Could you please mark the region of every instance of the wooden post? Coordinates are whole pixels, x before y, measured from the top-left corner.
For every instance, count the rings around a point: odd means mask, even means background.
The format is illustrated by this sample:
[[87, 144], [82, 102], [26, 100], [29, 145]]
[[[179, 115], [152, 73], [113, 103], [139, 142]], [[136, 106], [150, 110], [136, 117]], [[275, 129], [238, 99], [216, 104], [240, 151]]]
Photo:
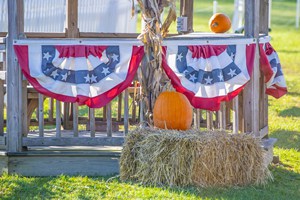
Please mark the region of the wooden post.
[[75, 103], [73, 105], [73, 127], [74, 137], [78, 137], [79, 136], [78, 125], [78, 105], [79, 104]]
[[[66, 0], [66, 37], [69, 38], [79, 38], [78, 19], [78, 0]], [[64, 108], [63, 123], [64, 129], [71, 129], [72, 124], [69, 122], [70, 118], [70, 103], [64, 103]]]
[[122, 93], [118, 95], [118, 108], [117, 121], [120, 121], [118, 122], [122, 121], [122, 104], [123, 98], [122, 97]]
[[43, 108], [44, 96], [42, 94], [38, 94], [38, 111], [39, 115], [38, 119], [39, 127], [39, 137], [44, 137], [44, 106]]
[[194, 0], [180, 0], [180, 16], [187, 17], [187, 31], [183, 33], [189, 33], [194, 32], [193, 27], [193, 8]]
[[238, 96], [237, 96], [232, 100], [233, 102], [233, 133], [236, 133], [234, 134], [238, 133], [239, 129], [239, 113]]
[[226, 131], [226, 107], [225, 102], [222, 102], [221, 105], [219, 112], [218, 110], [219, 114], [219, 124], [220, 130], [224, 131], [225, 129]]
[[129, 98], [129, 94], [128, 89], [125, 89], [124, 96], [124, 134], [126, 135], [128, 133], [129, 127], [129, 104], [128, 100]]
[[78, 20], [78, 0], [66, 0], [66, 37], [71, 38], [79, 38]]
[[93, 108], [89, 108], [89, 117], [90, 129], [91, 137], [95, 137], [95, 109]]
[[259, 78], [260, 74], [259, 65], [259, 45], [258, 41], [259, 33], [259, 22], [260, 0], [245, 0], [245, 5], [247, 5], [245, 8], [245, 34], [247, 37], [254, 38], [255, 42], [257, 43], [256, 48], [253, 73], [252, 72], [251, 80], [246, 86], [244, 92], [244, 98], [243, 96], [244, 104], [245, 126], [245, 132], [252, 132], [255, 136], [259, 136]]
[[22, 120], [25, 120], [21, 118], [22, 108], [22, 95], [21, 90], [22, 86], [21, 71], [19, 66], [17, 60], [13, 47], [13, 40], [18, 39], [20, 34], [24, 32], [24, 25], [23, 0], [7, 0], [8, 6], [8, 36], [6, 42], [6, 50], [7, 72], [7, 97], [8, 101], [7, 110], [7, 121], [8, 143], [8, 152], [20, 152], [22, 149]]
[[106, 115], [107, 113], [106, 119], [107, 117], [107, 137], [112, 137], [112, 119], [111, 106], [111, 102], [110, 102], [106, 105], [107, 107], [107, 111]]
[[[259, 106], [260, 114], [259, 112], [260, 121], [259, 128], [260, 130], [266, 127], [268, 127], [268, 95], [265, 94], [266, 88], [265, 79], [261, 72], [260, 81], [260, 102]], [[259, 28], [259, 32], [264, 34], [268, 35], [269, 29], [269, 11], [270, 5], [268, 0], [261, 0], [260, 3], [260, 20], [259, 18], [260, 23]], [[263, 137], [265, 135], [260, 135], [260, 137]]]
[[57, 100], [56, 101], [56, 137], [61, 137], [61, 102]]

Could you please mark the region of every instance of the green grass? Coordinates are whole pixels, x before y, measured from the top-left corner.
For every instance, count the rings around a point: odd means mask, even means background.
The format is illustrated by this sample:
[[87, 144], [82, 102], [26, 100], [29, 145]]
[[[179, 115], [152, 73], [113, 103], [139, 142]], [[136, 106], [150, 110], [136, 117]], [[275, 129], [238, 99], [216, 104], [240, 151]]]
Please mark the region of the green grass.
[[[300, 30], [295, 29], [295, 0], [273, 0], [272, 20], [271, 43], [277, 51], [279, 55], [287, 83], [289, 92], [287, 95], [277, 100], [269, 96], [269, 120], [270, 136], [278, 139], [274, 149], [275, 154], [280, 156], [280, 164], [269, 166], [274, 176], [274, 181], [264, 186], [251, 186], [240, 188], [232, 188], [222, 189], [218, 188], [200, 189], [191, 187], [185, 188], [178, 188], [156, 187], [144, 186], [137, 183], [125, 183], [116, 178], [108, 179], [108, 177], [71, 177], [65, 176], [41, 178], [4, 175], [0, 178], [0, 199], [252, 199], [270, 199], [279, 200], [284, 199], [295, 200], [300, 199], [300, 90], [300, 81], [299, 77], [300, 73]], [[212, 1], [208, 0], [195, 0], [195, 31], [208, 31], [207, 22], [210, 16]], [[231, 15], [233, 7], [232, 0], [223, 0], [218, 2], [221, 10]]]

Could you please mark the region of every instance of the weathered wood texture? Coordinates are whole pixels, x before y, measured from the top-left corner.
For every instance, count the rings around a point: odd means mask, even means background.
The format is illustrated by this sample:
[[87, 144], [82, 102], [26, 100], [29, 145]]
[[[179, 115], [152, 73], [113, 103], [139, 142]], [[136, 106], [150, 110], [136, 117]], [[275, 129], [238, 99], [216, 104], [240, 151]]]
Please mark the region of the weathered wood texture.
[[78, 20], [78, 0], [67, 0], [66, 9], [67, 9], [66, 16], [66, 36], [69, 38], [77, 38], [79, 37]]
[[106, 154], [102, 155], [99, 152], [98, 155], [90, 155], [89, 152], [85, 152], [81, 155], [77, 153], [76, 155], [65, 154], [61, 151], [60, 154], [50, 156], [46, 154], [42, 155], [33, 155], [27, 154], [10, 156], [8, 162], [8, 174], [19, 174], [25, 176], [57, 176], [62, 174], [67, 175], [74, 175], [97, 176], [106, 176], [119, 173], [119, 156], [114, 153], [110, 155]]
[[22, 86], [21, 73], [20, 67], [18, 65], [17, 58], [13, 49], [13, 40], [19, 38], [20, 34], [24, 32], [23, 0], [9, 0], [8, 3], [8, 21], [11, 23], [8, 23], [8, 28], [9, 34], [6, 40], [6, 50], [7, 72], [7, 97], [8, 101], [7, 110], [7, 115], [8, 147], [8, 152], [17, 152], [21, 151], [22, 123], [22, 97], [21, 90]]
[[4, 136], [0, 136], [0, 150], [6, 150], [6, 137]]
[[84, 137], [69, 138], [63, 137], [59, 138], [55, 137], [32, 138], [24, 137], [23, 140], [23, 145], [26, 146], [122, 146], [124, 142], [124, 137], [93, 137], [95, 138], [88, 137], [82, 138]]
[[255, 136], [259, 136], [259, 86], [260, 88], [259, 81], [260, 72], [259, 69], [259, 48], [258, 44], [259, 30], [259, 10], [260, 0], [246, 0], [245, 3], [246, 7], [245, 8], [245, 36], [250, 37], [257, 38], [256, 44], [257, 43], [254, 63], [254, 67], [250, 82], [246, 86], [243, 93], [244, 107], [245, 132], [252, 132]]
[[194, 32], [193, 27], [193, 8], [194, 0], [180, 0], [180, 16], [188, 17], [187, 18], [187, 31], [184, 33], [189, 33]]

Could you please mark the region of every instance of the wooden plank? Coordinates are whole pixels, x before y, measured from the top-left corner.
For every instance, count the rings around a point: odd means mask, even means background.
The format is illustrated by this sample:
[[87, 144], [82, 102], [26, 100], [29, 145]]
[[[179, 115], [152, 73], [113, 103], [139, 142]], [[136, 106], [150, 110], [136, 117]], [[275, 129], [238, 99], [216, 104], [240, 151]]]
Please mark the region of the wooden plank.
[[112, 137], [112, 119], [111, 106], [111, 102], [109, 102], [106, 107], [107, 107], [107, 117], [106, 115], [107, 119], [107, 137]]
[[239, 100], [237, 95], [232, 101], [233, 101], [233, 133], [236, 133], [234, 134], [238, 133], [239, 129], [239, 107], [238, 102]]
[[78, 105], [77, 103], [73, 103], [73, 127], [74, 137], [78, 137]]
[[21, 137], [22, 139], [22, 119], [21, 115], [22, 111], [22, 97], [20, 92], [21, 82], [21, 70], [18, 64], [17, 59], [13, 47], [13, 40], [17, 39], [21, 33], [23, 33], [24, 28], [23, 5], [23, 1], [19, 0], [11, 0], [7, 1], [8, 5], [8, 21], [11, 23], [8, 23], [8, 31], [9, 33], [6, 42], [6, 50], [7, 72], [7, 89], [8, 87], [7, 96], [8, 101], [7, 110], [7, 116], [8, 148], [8, 152], [18, 152], [22, 150]]
[[66, 11], [67, 9], [66, 16], [66, 36], [69, 38], [79, 38], [78, 20], [78, 0], [66, 0]]
[[4, 135], [4, 81], [2, 80], [0, 80], [0, 137]]
[[255, 54], [254, 67], [250, 82], [246, 86], [244, 90], [244, 96], [243, 98], [244, 102], [245, 128], [245, 132], [252, 132], [255, 136], [259, 136], [259, 78], [259, 48], [258, 44], [259, 30], [259, 7], [260, 3], [259, 0], [246, 0], [245, 3], [246, 7], [245, 8], [245, 35], [248, 37], [256, 38], [256, 44], [257, 42], [256, 50]]
[[73, 127], [70, 126], [72, 126], [70, 122], [70, 111], [71, 103], [65, 102], [63, 102], [63, 127], [65, 130], [69, 130]]
[[60, 138], [61, 136], [61, 102], [57, 100], [56, 101], [56, 137]]
[[180, 0], [180, 16], [187, 17], [187, 31], [184, 33], [187, 33], [194, 32], [193, 27], [193, 8], [194, 0]]
[[260, 0], [259, 11], [259, 24], [260, 22], [259, 28], [259, 32], [262, 33], [263, 33], [268, 35], [269, 29], [269, 0]]
[[269, 131], [269, 127], [267, 126], [263, 127], [265, 128], [260, 129], [259, 134], [260, 132], [260, 138], [263, 138], [268, 135]]
[[84, 156], [77, 157], [61, 156], [53, 156], [49, 157], [45, 156], [17, 156], [9, 158], [9, 163], [8, 167], [9, 169], [9, 173], [17, 174], [25, 176], [58, 176], [62, 174], [67, 175], [73, 176], [77, 175], [84, 176], [107, 176], [119, 173], [119, 157], [101, 156], [90, 156], [87, 154]]
[[27, 120], [23, 120], [22, 125], [22, 134], [23, 136], [27, 136], [28, 132], [29, 132], [30, 120], [32, 114], [31, 112], [29, 117], [28, 114], [28, 107], [29, 107], [27, 94], [27, 87], [28, 83], [27, 80], [23, 80], [22, 83], [22, 103], [23, 101], [22, 108], [22, 119], [26, 119]]
[[44, 108], [43, 104], [44, 100], [44, 96], [41, 94], [39, 94], [38, 107], [39, 116], [38, 120], [39, 122], [39, 137], [44, 137]]
[[95, 128], [96, 130], [95, 123], [95, 109], [91, 108], [89, 108], [89, 119], [90, 127], [91, 137], [95, 137]]
[[23, 138], [23, 145], [26, 146], [122, 146], [124, 142], [124, 138], [122, 137], [93, 137], [95, 138], [87, 137], [79, 137], [75, 138], [63, 137], [59, 138], [55, 137], [33, 138], [30, 138], [26, 137], [28, 138]]
[[0, 147], [1, 145], [4, 146], [6, 145], [6, 137], [2, 135], [0, 137]]
[[105, 33], [89, 32], [81, 32], [79, 34], [81, 39], [82, 38], [134, 38], [134, 39], [138, 37], [139, 33]]
[[225, 102], [222, 102], [220, 107], [219, 114], [219, 122], [220, 130], [224, 131], [225, 129], [226, 131], [226, 107]]
[[[259, 111], [260, 111], [259, 115], [260, 121], [259, 128], [263, 128], [266, 126], [268, 126], [268, 94], [267, 96], [265, 92], [266, 90], [265, 78], [261, 73], [260, 80], [260, 100]], [[260, 20], [259, 28], [259, 32], [264, 34], [268, 35], [269, 29], [269, 7], [270, 9], [269, 1], [267, 0], [261, 0], [260, 3], [260, 17], [259, 22]]]
[[54, 99], [53, 98], [49, 98], [49, 104], [48, 117], [48, 121], [51, 122], [53, 121], [53, 117], [54, 107]]
[[124, 134], [127, 134], [129, 129], [129, 94], [128, 89], [125, 89], [124, 96]]
[[213, 130], [214, 126], [213, 125], [213, 112], [211, 111], [207, 111], [207, 129], [209, 130]]
[[121, 121], [122, 119], [122, 104], [123, 100], [122, 93], [118, 95], [118, 108], [117, 121]]
[[106, 121], [107, 117], [107, 108], [105, 105], [102, 110], [103, 110], [102, 115], [103, 113], [103, 121]]
[[194, 128], [198, 130], [200, 129], [200, 110], [198, 109], [194, 109]]
[[29, 38], [64, 38], [66, 37], [66, 33], [53, 33], [55, 32], [50, 33], [36, 32], [25, 32], [26, 37]]

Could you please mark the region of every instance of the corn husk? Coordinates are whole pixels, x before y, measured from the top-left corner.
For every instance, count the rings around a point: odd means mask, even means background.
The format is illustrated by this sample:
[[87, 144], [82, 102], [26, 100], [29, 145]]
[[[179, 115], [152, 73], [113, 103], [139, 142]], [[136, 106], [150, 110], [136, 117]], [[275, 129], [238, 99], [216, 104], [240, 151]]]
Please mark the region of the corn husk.
[[[170, 83], [167, 77], [163, 71], [161, 66], [162, 62], [162, 56], [163, 52], [162, 47], [162, 42], [163, 38], [167, 36], [168, 30], [172, 22], [176, 20], [176, 13], [175, 0], [137, 0], [140, 8], [141, 8], [142, 18], [145, 23], [145, 27], [141, 34], [137, 37], [144, 43], [144, 48], [146, 57], [145, 58], [142, 65], [140, 75], [140, 80], [142, 88], [142, 93], [141, 100], [145, 102], [145, 116], [149, 124], [152, 124], [152, 112], [154, 105], [156, 99], [161, 92], [168, 89], [170, 87]], [[164, 8], [166, 8], [169, 7], [169, 11], [166, 18], [163, 23], [160, 17], [163, 12]]]

